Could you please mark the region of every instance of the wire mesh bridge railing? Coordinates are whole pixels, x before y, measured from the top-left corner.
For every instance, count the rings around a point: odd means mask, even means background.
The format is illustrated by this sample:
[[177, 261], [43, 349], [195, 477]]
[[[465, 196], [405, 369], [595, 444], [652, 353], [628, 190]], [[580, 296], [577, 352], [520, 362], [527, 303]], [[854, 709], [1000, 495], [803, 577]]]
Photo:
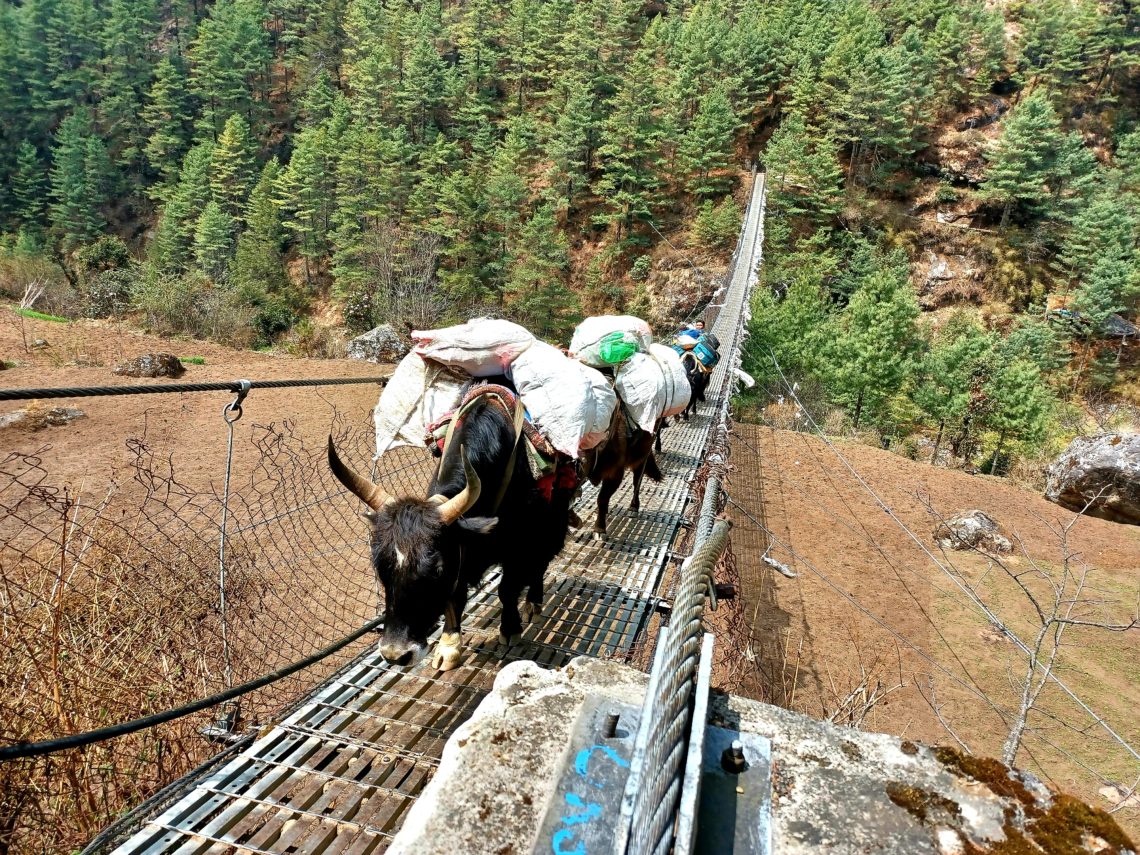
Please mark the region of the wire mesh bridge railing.
[[[167, 852], [383, 851], [437, 766], [445, 740], [483, 698], [503, 662], [524, 657], [555, 668], [577, 655], [642, 660], [646, 631], [663, 602], [661, 589], [696, 484], [704, 482], [714, 464], [727, 453], [724, 421], [744, 312], [759, 256], [763, 203], [762, 181], [756, 182], [731, 269], [707, 312], [728, 354], [716, 371], [707, 404], [690, 422], [664, 432], [663, 482], [643, 488], [641, 514], [614, 510], [604, 542], [590, 534], [594, 494], [587, 489], [578, 508], [585, 521], [548, 572], [547, 607], [505, 659], [500, 659], [495, 575], [470, 599], [464, 623], [468, 646], [462, 666], [448, 673], [387, 667], [362, 629], [376, 622], [378, 594], [369, 565], [367, 529], [324, 461], [323, 435], [307, 436], [288, 423], [248, 427], [236, 453], [243, 463], [224, 484], [187, 484], [162, 437], [144, 434], [129, 441], [130, 463], [107, 488], [92, 492], [63, 486], [39, 455], [13, 452], [0, 462], [0, 595], [5, 617], [0, 639], [11, 651], [0, 666], [0, 749], [110, 727], [115, 738], [0, 763], [0, 840], [16, 852], [75, 850], [89, 841], [88, 851]], [[379, 460], [372, 474], [392, 494], [424, 492], [434, 460], [418, 449], [400, 449]], [[342, 453], [359, 471], [367, 471], [374, 445], [371, 424], [329, 406], [328, 423]], [[195, 701], [206, 708], [127, 733], [113, 729], [125, 721], [185, 708]], [[202, 703], [265, 676], [276, 678], [223, 703]], [[321, 659], [285, 677], [276, 672], [316, 655]]]

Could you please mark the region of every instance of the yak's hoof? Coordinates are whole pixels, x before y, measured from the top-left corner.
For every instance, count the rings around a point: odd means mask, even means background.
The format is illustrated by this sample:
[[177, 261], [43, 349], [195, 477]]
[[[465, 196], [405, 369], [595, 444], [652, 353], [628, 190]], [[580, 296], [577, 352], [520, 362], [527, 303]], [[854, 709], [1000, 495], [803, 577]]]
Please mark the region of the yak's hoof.
[[593, 532], [593, 539], [596, 541], [602, 542], [606, 540], [606, 530], [604, 529], [595, 528]]
[[499, 659], [504, 659], [509, 653], [512, 647], [520, 642], [522, 638], [521, 634], [514, 634], [507, 636], [500, 632], [497, 643], [495, 653]]
[[542, 614], [542, 603], [533, 603], [529, 601], [524, 601], [520, 611], [523, 624], [527, 626]]
[[443, 632], [435, 647], [432, 657], [432, 667], [439, 671], [449, 671], [458, 666], [462, 657], [463, 649], [462, 635], [458, 632], [452, 633]]
[[578, 529], [582, 527], [583, 523], [581, 517], [573, 510], [569, 510], [568, 523], [570, 528]]

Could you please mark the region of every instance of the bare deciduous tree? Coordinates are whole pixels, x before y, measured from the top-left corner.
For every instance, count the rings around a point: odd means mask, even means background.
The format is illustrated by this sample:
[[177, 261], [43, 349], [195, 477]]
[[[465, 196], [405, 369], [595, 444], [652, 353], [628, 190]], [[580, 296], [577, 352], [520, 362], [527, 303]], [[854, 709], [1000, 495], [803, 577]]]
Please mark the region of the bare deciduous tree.
[[411, 232], [388, 223], [382, 223], [369, 230], [365, 237], [366, 248], [363, 254], [364, 266], [375, 278], [373, 295], [375, 309], [383, 314], [386, 321], [396, 327], [430, 329], [443, 316], [444, 302], [438, 290], [438, 281], [435, 274], [441, 237], [432, 233], [421, 231]]
[[18, 304], [19, 311], [15, 312], [17, 326], [18, 325], [25, 354], [31, 353], [27, 337], [25, 312], [34, 308], [35, 303], [41, 298], [46, 288], [46, 282], [37, 278], [29, 281], [25, 286], [24, 292]]
[[[987, 559], [986, 571], [973, 583], [948, 561], [947, 566], [969, 593], [997, 632], [1014, 642], [1024, 658], [1017, 674], [1011, 663], [1010, 684], [1019, 698], [1017, 711], [1013, 714], [1001, 756], [1006, 765], [1014, 765], [1031, 716], [1044, 690], [1053, 677], [1067, 630], [1075, 626], [1110, 632], [1124, 632], [1140, 626], [1140, 597], [1127, 620], [1112, 620], [1107, 612], [1119, 602], [1109, 598], [1090, 596], [1089, 575], [1091, 569], [1071, 547], [1071, 533], [1083, 516], [1083, 512], [1101, 497], [1097, 495], [1066, 523], [1054, 525], [1040, 517], [1036, 517], [1057, 540], [1060, 554], [1059, 569], [1051, 571], [1031, 557], [1022, 539], [1014, 533], [1013, 538], [1028, 566], [1022, 569], [975, 546], [970, 549]], [[1011, 580], [1030, 607], [1035, 629], [1032, 639], [1022, 639], [985, 599], [980, 586], [996, 571]], [[927, 498], [921, 498], [929, 512], [946, 525], [946, 520], [934, 510]]]

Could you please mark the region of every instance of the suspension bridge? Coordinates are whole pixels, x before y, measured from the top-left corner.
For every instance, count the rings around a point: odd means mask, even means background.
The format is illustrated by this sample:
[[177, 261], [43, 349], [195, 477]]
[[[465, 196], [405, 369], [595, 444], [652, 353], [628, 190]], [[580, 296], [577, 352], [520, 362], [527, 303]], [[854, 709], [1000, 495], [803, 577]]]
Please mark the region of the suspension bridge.
[[[467, 651], [460, 667], [445, 673], [434, 672], [426, 661], [410, 669], [389, 667], [373, 647], [323, 682], [277, 721], [262, 728], [257, 737], [169, 787], [94, 842], [88, 851], [127, 853], [272, 853], [306, 851], [371, 854], [384, 852], [437, 767], [446, 741], [489, 691], [498, 670], [508, 661], [527, 659], [549, 668], [560, 668], [576, 656], [628, 659], [645, 637], [652, 615], [669, 601], [662, 587], [692, 498], [691, 487], [713, 441], [724, 440], [727, 400], [733, 388], [747, 305], [761, 256], [765, 194], [763, 175], [756, 176], [730, 269], [706, 313], [725, 354], [711, 379], [707, 403], [689, 420], [664, 432], [663, 482], [643, 487], [641, 513], [611, 512], [608, 537], [597, 541], [592, 533], [595, 492], [587, 488], [578, 506], [583, 522], [549, 570], [544, 613], [526, 628], [521, 642], [502, 657], [496, 645], [498, 630], [497, 576], [493, 571], [470, 601], [463, 621]], [[613, 507], [624, 508], [629, 498], [628, 478]]]

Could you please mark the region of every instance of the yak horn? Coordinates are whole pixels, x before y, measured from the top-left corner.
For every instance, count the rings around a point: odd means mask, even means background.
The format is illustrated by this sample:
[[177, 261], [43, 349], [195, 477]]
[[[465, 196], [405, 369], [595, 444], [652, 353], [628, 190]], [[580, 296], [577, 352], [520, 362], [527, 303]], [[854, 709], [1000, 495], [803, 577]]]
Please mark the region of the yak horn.
[[331, 470], [339, 482], [373, 510], [378, 511], [387, 504], [395, 500], [383, 488], [358, 474], [346, 465], [339, 457], [330, 434], [328, 441], [328, 461]]
[[466, 482], [463, 490], [453, 498], [447, 500], [440, 505], [439, 512], [441, 518], [445, 525], [453, 523], [474, 506], [479, 497], [481, 489], [480, 479], [467, 457], [465, 447], [461, 445], [460, 454], [465, 473]]

